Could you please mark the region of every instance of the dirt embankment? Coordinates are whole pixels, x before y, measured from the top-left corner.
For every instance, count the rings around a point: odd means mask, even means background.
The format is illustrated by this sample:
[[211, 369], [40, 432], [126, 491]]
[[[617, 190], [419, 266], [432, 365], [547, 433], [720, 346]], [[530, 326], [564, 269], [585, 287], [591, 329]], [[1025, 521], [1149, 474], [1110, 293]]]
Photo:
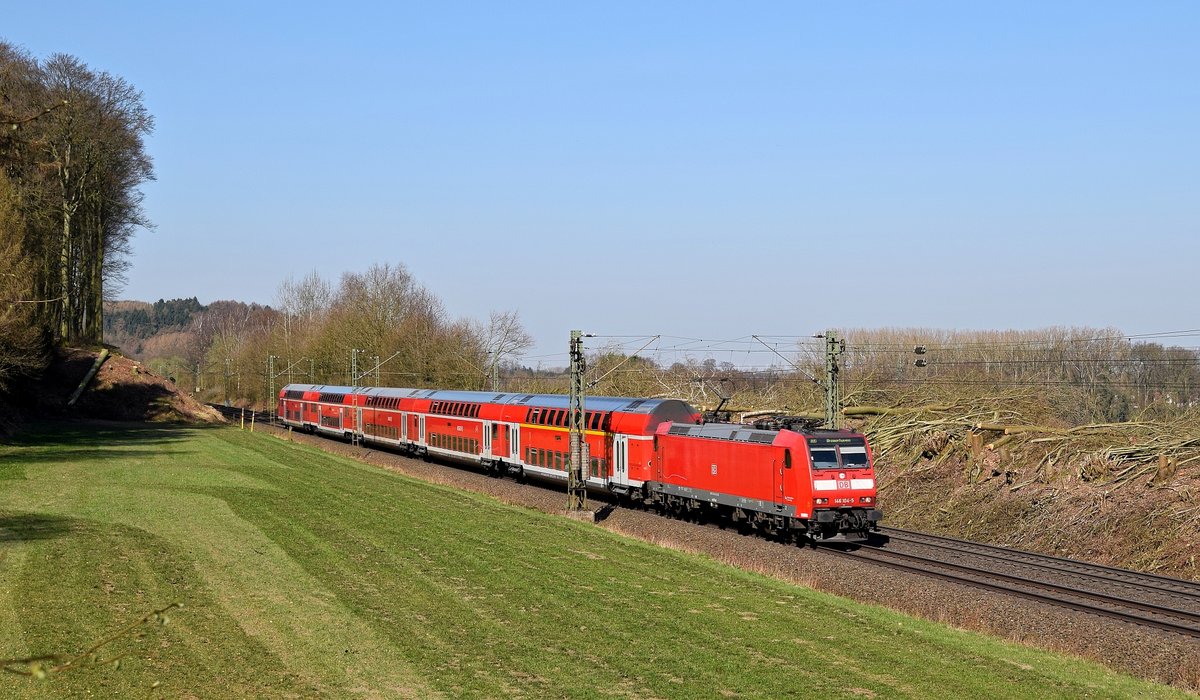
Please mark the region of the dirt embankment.
[[[1158, 466], [1152, 461], [1114, 464], [1102, 458], [1102, 451], [1048, 453], [1045, 443], [1032, 443], [1011, 450], [948, 445], [941, 454], [916, 457], [899, 454], [877, 460], [881, 506], [887, 515], [885, 524], [1200, 581], [1200, 451], [1188, 447]], [[1128, 445], [1150, 439], [1136, 433], [1122, 440]]]
[[97, 359], [98, 352], [80, 349], [65, 349], [58, 352], [44, 374], [35, 381], [28, 381], [14, 388], [10, 409], [12, 421], [55, 418], [96, 419], [104, 420], [220, 423], [225, 421], [220, 414], [178, 388], [170, 379], [154, 373], [138, 362], [116, 353], [111, 353], [74, 404], [68, 406], [68, 401]]

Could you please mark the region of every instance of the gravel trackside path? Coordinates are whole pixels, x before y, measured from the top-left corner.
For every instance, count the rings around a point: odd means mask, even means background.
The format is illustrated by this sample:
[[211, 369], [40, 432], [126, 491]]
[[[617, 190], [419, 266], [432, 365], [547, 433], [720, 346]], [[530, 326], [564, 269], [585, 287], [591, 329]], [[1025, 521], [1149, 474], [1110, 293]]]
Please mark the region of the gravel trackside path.
[[[1119, 622], [1042, 603], [896, 571], [814, 549], [786, 545], [716, 527], [677, 521], [647, 511], [621, 507], [605, 510], [597, 527], [684, 551], [706, 555], [730, 565], [866, 603], [877, 604], [912, 615], [1046, 649], [1092, 659], [1124, 673], [1200, 692], [1200, 640]], [[488, 495], [508, 503], [554, 514], [566, 507], [566, 490], [556, 485], [545, 487], [489, 477], [481, 473], [294, 432], [289, 439], [423, 480]], [[288, 430], [260, 424], [257, 429], [287, 439]], [[606, 502], [590, 499], [593, 509], [602, 509]]]

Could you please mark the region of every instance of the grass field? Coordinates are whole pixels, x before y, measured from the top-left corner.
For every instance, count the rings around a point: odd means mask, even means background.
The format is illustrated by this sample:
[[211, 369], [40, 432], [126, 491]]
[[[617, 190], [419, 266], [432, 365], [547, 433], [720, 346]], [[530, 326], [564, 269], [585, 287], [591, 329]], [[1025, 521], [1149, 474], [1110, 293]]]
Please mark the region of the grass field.
[[872, 608], [615, 535], [591, 526], [509, 506], [475, 495], [423, 483], [267, 436], [228, 428], [47, 426], [0, 447], [0, 657], [8, 659], [78, 651], [148, 612], [180, 601], [167, 626], [141, 626], [145, 638], [124, 637], [101, 653], [127, 655], [120, 668], [91, 666], [40, 679], [0, 673], [0, 697], [596, 697], [664, 698], [1013, 697], [1184, 697], [1183, 693], [1109, 672], [1099, 666], [1020, 647]]

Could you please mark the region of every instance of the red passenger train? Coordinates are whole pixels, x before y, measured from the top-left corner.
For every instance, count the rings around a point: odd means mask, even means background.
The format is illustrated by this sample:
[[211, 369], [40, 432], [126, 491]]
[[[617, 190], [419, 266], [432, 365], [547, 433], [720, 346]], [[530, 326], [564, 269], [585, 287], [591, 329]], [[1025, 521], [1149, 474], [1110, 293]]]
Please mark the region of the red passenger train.
[[[864, 435], [847, 431], [764, 430], [741, 424], [703, 423], [699, 412], [681, 400], [608, 397], [585, 398], [586, 479], [589, 487], [663, 509], [677, 516], [719, 515], [746, 527], [782, 537], [803, 536], [819, 541], [864, 539], [879, 521], [872, 453]], [[284, 424], [315, 433], [390, 446], [416, 454], [474, 463], [497, 475], [531, 476], [565, 480], [569, 457], [569, 407], [566, 395], [474, 392], [427, 389], [367, 388], [291, 384], [280, 390], [278, 416]]]

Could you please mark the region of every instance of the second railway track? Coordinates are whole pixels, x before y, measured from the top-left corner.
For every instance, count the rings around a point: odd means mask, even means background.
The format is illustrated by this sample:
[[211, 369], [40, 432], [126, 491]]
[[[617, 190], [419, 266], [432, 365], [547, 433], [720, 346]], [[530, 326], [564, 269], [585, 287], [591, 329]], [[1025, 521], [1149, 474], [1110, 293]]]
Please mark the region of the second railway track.
[[1038, 601], [1200, 639], [1200, 584], [1095, 564], [894, 528], [882, 528], [883, 540], [857, 550], [827, 548], [830, 552], [879, 565]]

